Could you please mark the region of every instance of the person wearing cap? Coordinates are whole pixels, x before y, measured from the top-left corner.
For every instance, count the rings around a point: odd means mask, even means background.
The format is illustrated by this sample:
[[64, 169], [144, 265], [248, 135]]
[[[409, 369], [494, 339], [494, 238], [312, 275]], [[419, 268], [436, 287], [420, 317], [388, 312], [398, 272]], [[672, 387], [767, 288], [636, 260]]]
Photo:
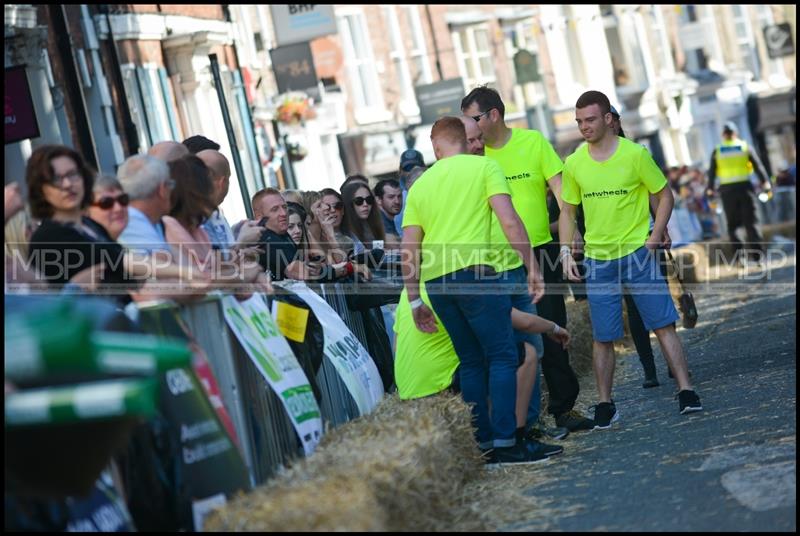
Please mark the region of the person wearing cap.
[[[709, 167], [707, 192], [709, 196], [714, 194], [717, 176], [719, 179], [719, 192], [726, 218], [730, 242], [734, 245], [735, 256], [740, 252], [754, 254], [753, 249], [763, 254], [763, 239], [756, 228], [755, 191], [750, 176], [754, 169], [759, 177], [762, 189], [771, 189], [771, 183], [757, 155], [751, 150], [746, 142], [738, 138], [736, 125], [731, 122], [726, 122], [722, 132], [723, 141], [712, 152]], [[736, 230], [743, 226], [746, 231], [748, 244], [746, 250], [736, 234]], [[741, 262], [746, 261], [743, 255]]]
[[[531, 244], [547, 285], [562, 283], [558, 258], [558, 244], [554, 242], [549, 227], [546, 194], [548, 186], [561, 204], [561, 180], [562, 162], [547, 139], [539, 131], [507, 127], [504, 121], [505, 106], [496, 90], [483, 86], [474, 89], [462, 99], [461, 110], [464, 115], [473, 119], [483, 134], [486, 156], [500, 164], [512, 195], [512, 203], [523, 221]], [[556, 425], [573, 431], [593, 429], [594, 423], [574, 408], [580, 389], [578, 378], [570, 364], [568, 351], [559, 345], [545, 339], [541, 365], [549, 391], [548, 412], [555, 418]], [[544, 318], [560, 325], [567, 325], [566, 307], [563, 294], [550, 291], [537, 304], [538, 313]], [[492, 243], [500, 245], [500, 250], [508, 250], [509, 246], [495, 231], [491, 237]]]
[[408, 149], [401, 154], [398, 172], [398, 181], [402, 190], [402, 204], [400, 212], [394, 218], [395, 227], [398, 231], [398, 235], [401, 239], [403, 234], [402, 225], [408, 191], [413, 183], [427, 168], [424, 161], [423, 155], [418, 151], [414, 149]]

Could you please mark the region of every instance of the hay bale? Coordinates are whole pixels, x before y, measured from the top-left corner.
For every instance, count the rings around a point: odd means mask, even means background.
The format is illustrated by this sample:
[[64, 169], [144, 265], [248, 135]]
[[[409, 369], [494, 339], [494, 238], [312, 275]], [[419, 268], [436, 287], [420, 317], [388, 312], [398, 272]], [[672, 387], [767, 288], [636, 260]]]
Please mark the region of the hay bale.
[[579, 379], [592, 374], [592, 348], [593, 344], [592, 329], [589, 311], [588, 300], [577, 301], [571, 300], [566, 303], [568, 326], [571, 336], [571, 341], [569, 349], [570, 359], [573, 368]]
[[400, 401], [396, 395], [386, 396], [373, 413], [343, 425], [326, 435], [314, 454], [248, 495], [236, 499], [210, 516], [206, 526], [208, 531], [237, 530], [280, 531], [329, 530], [388, 530], [409, 531], [446, 529], [447, 513], [460, 498], [465, 484], [476, 477], [483, 464], [475, 442], [469, 409], [460, 397], [441, 394], [412, 401]]

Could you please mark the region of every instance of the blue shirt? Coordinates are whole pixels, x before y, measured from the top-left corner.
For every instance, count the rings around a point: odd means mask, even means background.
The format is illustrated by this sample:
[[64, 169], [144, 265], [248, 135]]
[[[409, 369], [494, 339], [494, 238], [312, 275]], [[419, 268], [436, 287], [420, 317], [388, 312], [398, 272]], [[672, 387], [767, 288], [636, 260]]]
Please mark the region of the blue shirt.
[[227, 261], [229, 254], [229, 250], [235, 242], [232, 230], [218, 208], [202, 226], [209, 236], [213, 248], [223, 251], [223, 258]]
[[119, 237], [117, 241], [129, 249], [133, 250], [146, 252], [151, 254], [157, 251], [171, 252], [171, 248], [167, 242], [165, 236], [163, 226], [160, 221], [154, 225], [143, 212], [131, 206], [128, 207], [129, 220], [127, 225]]

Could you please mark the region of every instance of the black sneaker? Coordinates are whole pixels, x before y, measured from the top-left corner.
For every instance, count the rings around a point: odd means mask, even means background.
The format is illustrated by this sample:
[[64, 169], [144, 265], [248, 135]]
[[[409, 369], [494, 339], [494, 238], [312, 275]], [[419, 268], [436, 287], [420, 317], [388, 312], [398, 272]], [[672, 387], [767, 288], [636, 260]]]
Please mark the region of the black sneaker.
[[679, 409], [681, 414], [686, 414], [703, 410], [702, 405], [698, 396], [693, 390], [682, 390], [677, 395], [679, 402]]
[[525, 436], [525, 439], [541, 441], [547, 439], [563, 440], [569, 435], [569, 430], [564, 427], [556, 427], [552, 428], [544, 426], [536, 422], [528, 431]]
[[556, 426], [566, 428], [571, 432], [582, 430], [592, 430], [594, 427], [594, 422], [581, 414], [579, 411], [574, 409], [560, 415], [556, 416], [555, 420]]
[[564, 451], [563, 447], [559, 445], [552, 445], [543, 443], [533, 439], [526, 439], [525, 444], [526, 448], [536, 457], [542, 456], [548, 457], [560, 454]]
[[547, 461], [548, 457], [543, 452], [539, 452], [533, 449], [529, 449], [524, 442], [519, 442], [511, 447], [497, 447], [493, 449], [494, 455], [492, 459], [487, 462], [487, 465], [494, 466], [498, 466], [508, 464], [514, 464], [521, 465], [537, 463]]
[[611, 424], [619, 419], [619, 413], [616, 409], [616, 405], [612, 402], [606, 403], [600, 403], [594, 406], [595, 410], [594, 421], [595, 422], [594, 429], [607, 429], [611, 427]]

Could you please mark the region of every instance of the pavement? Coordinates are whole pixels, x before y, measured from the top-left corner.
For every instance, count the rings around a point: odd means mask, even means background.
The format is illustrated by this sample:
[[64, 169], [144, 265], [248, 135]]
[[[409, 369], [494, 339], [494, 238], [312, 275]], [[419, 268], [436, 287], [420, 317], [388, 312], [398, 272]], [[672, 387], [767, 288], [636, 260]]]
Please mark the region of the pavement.
[[[609, 430], [574, 433], [561, 442], [566, 452], [537, 467], [536, 485], [516, 484], [523, 495], [537, 498], [546, 508], [532, 509], [515, 521], [494, 528], [510, 531], [796, 531], [796, 261], [793, 253], [783, 267], [774, 265], [761, 277], [745, 275], [712, 283], [694, 291], [700, 318], [695, 329], [678, 331], [686, 350], [694, 387], [701, 398], [705, 411], [680, 416], [674, 394], [678, 388], [669, 377], [655, 338], [651, 337], [661, 386], [643, 390], [643, 374], [636, 354], [619, 356], [613, 394], [621, 419]], [[579, 406], [595, 404], [592, 377], [582, 379]]]

